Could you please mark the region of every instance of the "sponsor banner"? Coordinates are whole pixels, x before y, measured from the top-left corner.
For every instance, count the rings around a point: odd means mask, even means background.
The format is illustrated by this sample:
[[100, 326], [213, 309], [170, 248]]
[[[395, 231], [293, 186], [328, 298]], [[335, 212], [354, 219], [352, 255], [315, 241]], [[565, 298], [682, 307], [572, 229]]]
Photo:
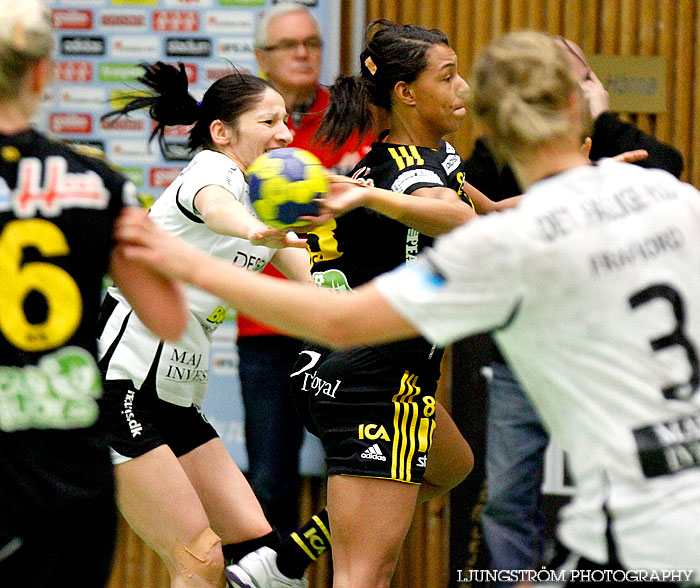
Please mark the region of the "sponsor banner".
[[80, 108], [103, 109], [107, 106], [107, 90], [98, 86], [72, 85], [66, 84], [60, 87], [57, 93], [58, 97], [58, 106], [61, 108], [70, 108], [75, 107]]
[[139, 188], [143, 186], [144, 182], [144, 172], [143, 168], [139, 167], [134, 167], [120, 166], [117, 167], [118, 171], [128, 178], [133, 184]]
[[115, 58], [139, 59], [149, 61], [155, 60], [159, 58], [161, 53], [160, 46], [161, 44], [159, 39], [152, 35], [119, 35], [111, 37], [109, 43], [110, 55]]
[[264, 6], [266, 0], [219, 0], [220, 5], [225, 6]]
[[59, 46], [59, 50], [62, 55], [71, 56], [100, 56], [105, 55], [106, 50], [105, 43], [105, 38], [100, 36], [64, 36], [60, 38]]
[[205, 31], [213, 33], [224, 33], [250, 36], [254, 31], [256, 19], [256, 13], [252, 11], [216, 10], [206, 11], [203, 18]]
[[49, 115], [49, 129], [52, 133], [60, 135], [63, 134], [88, 134], [92, 132], [92, 115], [85, 113], [64, 113], [56, 112]]
[[191, 32], [195, 32], [200, 30], [200, 13], [195, 11], [169, 10], [159, 11], [154, 12], [152, 16], [152, 27], [154, 31], [173, 32], [180, 32], [184, 33]]
[[[224, 60], [206, 62], [200, 69], [202, 81], [207, 83], [209, 85], [215, 81], [227, 75], [235, 73], [234, 65]], [[258, 73], [257, 63], [251, 66], [250, 72], [251, 71], [256, 74]], [[236, 62], [235, 67], [241, 69], [241, 65]]]
[[[176, 126], [169, 126], [165, 127], [164, 132], [164, 138], [173, 138], [183, 140], [189, 137], [189, 131], [193, 125], [178, 125]], [[151, 129], [154, 130], [156, 126], [154, 122]]]
[[248, 64], [255, 63], [254, 46], [254, 38], [250, 37], [246, 38], [238, 37], [225, 37], [217, 40], [216, 45], [216, 57], [229, 60], [237, 64]]
[[165, 0], [164, 3], [165, 6], [171, 8], [207, 8], [213, 6], [213, 0]]
[[137, 63], [100, 63], [98, 70], [98, 77], [100, 81], [107, 82], [136, 82], [139, 77], [143, 75], [144, 69]]
[[91, 10], [77, 9], [53, 9], [52, 14], [53, 28], [59, 30], [71, 29], [78, 30], [87, 30], [93, 28], [93, 14]]
[[119, 161], [131, 164], [153, 164], [160, 160], [160, 156], [157, 146], [151, 147], [147, 140], [141, 139], [131, 139], [118, 140], [116, 139], [109, 142], [106, 151], [107, 156], [110, 161]]
[[100, 7], [108, 5], [108, 0], [61, 0], [61, 4], [64, 6], [73, 6], [82, 8], [89, 7]]
[[209, 57], [212, 53], [212, 40], [207, 37], [199, 37], [195, 38], [187, 37], [170, 37], [165, 39], [165, 51], [166, 55], [171, 56], [204, 57]]
[[149, 179], [150, 177], [150, 187], [159, 188], [163, 189], [170, 185], [177, 177], [184, 167], [155, 167], [150, 170]]
[[[77, 152], [100, 158], [103, 157], [105, 149], [105, 143], [101, 141], [86, 139], [71, 139], [70, 144], [74, 147]], [[82, 152], [80, 147], [88, 148]]]
[[93, 63], [90, 61], [57, 61], [54, 63], [55, 79], [68, 82], [91, 82], [93, 79]]
[[[154, 128], [146, 110], [135, 112], [126, 117], [102, 121], [101, 116], [124, 105], [126, 101], [147, 94], [138, 80], [145, 72], [138, 64], [160, 61], [172, 64], [184, 63], [190, 93], [198, 102], [212, 83], [237, 69], [258, 73], [253, 48], [254, 31], [259, 15], [275, 0], [45, 0], [51, 11], [55, 40], [53, 53], [56, 83], [46, 91], [33, 122], [36, 128], [49, 133], [59, 139], [64, 136], [73, 141], [102, 143], [112, 164], [128, 169], [132, 178], [140, 168], [140, 196], [156, 198], [162, 193], [164, 179], [171, 178], [190, 157], [186, 149], [189, 126], [166, 127], [167, 157], [160, 153], [157, 143], [145, 145]], [[324, 48], [322, 82], [329, 83], [334, 79], [338, 60], [334, 42], [338, 38], [339, 2], [321, 2], [311, 8], [327, 38]]]
[[133, 114], [131, 113], [127, 116], [114, 117], [106, 120], [100, 120], [100, 128], [106, 133], [110, 135], [117, 134], [132, 134], [136, 133], [144, 135], [144, 139], [150, 135], [146, 131], [150, 129], [150, 125], [147, 121], [145, 115]]
[[98, 24], [99, 27], [109, 32], [143, 32], [147, 31], [148, 21], [146, 10], [105, 10], [100, 13]]
[[158, 0], [111, 0], [112, 5], [150, 5], [154, 6], [158, 4]]

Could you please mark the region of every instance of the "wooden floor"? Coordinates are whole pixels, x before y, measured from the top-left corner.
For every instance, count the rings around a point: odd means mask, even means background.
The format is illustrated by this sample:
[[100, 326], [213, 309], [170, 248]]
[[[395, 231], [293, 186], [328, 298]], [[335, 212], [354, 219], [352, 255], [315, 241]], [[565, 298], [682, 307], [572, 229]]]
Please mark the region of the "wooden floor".
[[[393, 584], [393, 588], [444, 588], [448, 581], [449, 547], [448, 543], [449, 521], [448, 498], [438, 498], [420, 506], [417, 511], [400, 559]], [[118, 531], [117, 548], [112, 575], [107, 588], [169, 588], [169, 579], [166, 569], [154, 552], [143, 543], [120, 516]], [[325, 480], [318, 478], [305, 478], [303, 484], [302, 495], [300, 503], [300, 520], [305, 521], [315, 512], [325, 505]], [[311, 588], [330, 588], [332, 571], [330, 556], [324, 556], [309, 569], [307, 575]]]

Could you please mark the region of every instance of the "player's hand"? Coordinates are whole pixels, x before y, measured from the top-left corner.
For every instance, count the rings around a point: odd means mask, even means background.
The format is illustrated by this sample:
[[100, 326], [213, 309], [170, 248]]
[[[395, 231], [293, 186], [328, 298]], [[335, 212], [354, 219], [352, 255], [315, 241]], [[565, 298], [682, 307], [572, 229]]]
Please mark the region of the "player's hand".
[[264, 246], [275, 249], [279, 249], [287, 247], [306, 248], [306, 241], [298, 237], [294, 233], [287, 230], [280, 230], [266, 225], [263, 229], [251, 230], [249, 237], [250, 244]]
[[648, 151], [641, 149], [639, 150], [635, 150], [624, 152], [611, 158], [617, 161], [630, 163], [640, 161], [646, 159], [648, 156]]
[[580, 152], [588, 159], [589, 159], [590, 153], [592, 146], [592, 141], [591, 137], [586, 137], [583, 143], [580, 148]]
[[588, 101], [592, 119], [595, 121], [601, 114], [609, 109], [609, 94], [599, 79], [595, 74], [592, 69], [589, 69], [587, 79], [580, 83], [584, 95]]
[[[641, 149], [637, 150], [633, 150], [621, 153], [611, 158], [617, 161], [631, 163], [643, 160], [648, 157], [648, 151]], [[580, 148], [581, 153], [587, 158], [589, 157], [592, 146], [592, 141], [590, 137], [587, 137], [584, 141]]]
[[156, 272], [168, 278], [186, 281], [207, 256], [202, 251], [155, 225], [148, 217], [145, 209], [130, 207], [123, 210], [115, 225], [114, 236], [118, 253], [131, 261], [139, 262]]
[[323, 198], [319, 200], [322, 212], [327, 213], [331, 218], [339, 217], [348, 212], [364, 205], [368, 198], [370, 191], [367, 187], [357, 181], [345, 176], [329, 174], [330, 185], [327, 195]]

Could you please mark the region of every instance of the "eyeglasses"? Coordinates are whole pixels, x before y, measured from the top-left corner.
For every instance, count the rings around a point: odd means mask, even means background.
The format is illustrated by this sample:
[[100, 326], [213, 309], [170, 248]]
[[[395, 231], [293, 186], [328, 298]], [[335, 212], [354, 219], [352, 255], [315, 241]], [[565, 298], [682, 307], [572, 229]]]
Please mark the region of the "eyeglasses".
[[298, 47], [303, 45], [308, 51], [319, 51], [323, 46], [323, 40], [319, 37], [311, 37], [302, 40], [290, 39], [284, 39], [276, 44], [267, 46], [259, 47], [265, 51], [276, 51], [291, 52], [297, 49]]

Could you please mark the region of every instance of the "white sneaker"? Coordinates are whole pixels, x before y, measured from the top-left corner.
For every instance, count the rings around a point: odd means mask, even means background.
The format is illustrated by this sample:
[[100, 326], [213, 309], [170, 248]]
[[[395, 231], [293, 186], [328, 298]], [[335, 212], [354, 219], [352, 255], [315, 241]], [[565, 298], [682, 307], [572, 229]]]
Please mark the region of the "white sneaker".
[[276, 565], [277, 553], [270, 548], [264, 546], [255, 551], [248, 554], [237, 563], [226, 567], [225, 574], [228, 581], [233, 588], [308, 588], [308, 582], [305, 578], [297, 579], [288, 578], [281, 573]]

